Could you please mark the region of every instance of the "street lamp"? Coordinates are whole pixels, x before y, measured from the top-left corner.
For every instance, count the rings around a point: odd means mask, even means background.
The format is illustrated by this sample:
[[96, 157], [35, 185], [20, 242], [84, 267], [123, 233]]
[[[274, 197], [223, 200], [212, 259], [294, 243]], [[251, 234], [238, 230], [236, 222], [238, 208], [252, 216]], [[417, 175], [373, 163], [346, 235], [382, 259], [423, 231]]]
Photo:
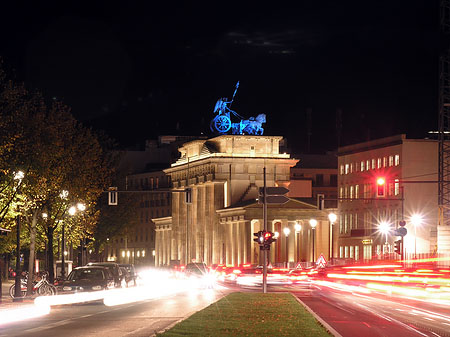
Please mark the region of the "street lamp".
[[331, 249], [329, 257], [331, 261], [333, 258], [334, 251], [333, 248], [333, 226], [337, 219], [337, 215], [334, 213], [329, 213], [328, 216], [330, 223], [330, 233], [331, 231], [330, 239], [331, 243], [330, 247], [330, 251]]
[[295, 231], [297, 238], [297, 263], [300, 262], [300, 234], [302, 227], [297, 221], [294, 226]]
[[414, 240], [415, 238], [414, 247], [414, 257], [416, 260], [417, 248], [417, 232], [416, 229], [418, 228], [416, 227], [421, 225], [423, 220], [421, 215], [417, 214], [413, 214], [410, 219], [410, 220], [414, 227], [414, 234], [415, 232]]
[[288, 237], [290, 233], [290, 229], [287, 227], [286, 226], [283, 230], [284, 234], [285, 234], [285, 238], [286, 244], [285, 243], [286, 257], [286, 266], [288, 267], [289, 262], [288, 245]]
[[313, 238], [312, 241], [312, 261], [314, 264], [315, 260], [315, 228], [317, 225], [317, 220], [311, 218], [309, 222], [312, 229]]
[[[21, 279], [20, 256], [20, 215], [17, 215], [16, 218], [16, 273], [15, 280], [14, 297], [13, 301], [16, 302], [22, 301], [21, 294]], [[24, 171], [19, 171], [14, 173], [14, 180], [18, 181], [18, 183], [15, 194], [18, 192], [23, 180], [24, 176]]]
[[[65, 280], [65, 272], [66, 274], [65, 267], [65, 256], [67, 253], [65, 250], [65, 223], [63, 220], [62, 227], [62, 247], [61, 268], [61, 278]], [[85, 206], [84, 204], [78, 202], [77, 206], [73, 206], [69, 207], [68, 211], [69, 215], [73, 216], [76, 214], [77, 210], [82, 211], [84, 211], [86, 207]]]

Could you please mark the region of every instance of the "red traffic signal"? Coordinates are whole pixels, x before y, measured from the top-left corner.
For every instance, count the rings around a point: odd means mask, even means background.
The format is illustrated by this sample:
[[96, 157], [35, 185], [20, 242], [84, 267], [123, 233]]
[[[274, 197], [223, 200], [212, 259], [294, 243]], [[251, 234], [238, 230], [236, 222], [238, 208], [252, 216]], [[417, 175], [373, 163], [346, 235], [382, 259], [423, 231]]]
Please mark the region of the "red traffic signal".
[[376, 180], [376, 185], [377, 197], [385, 197], [386, 187], [386, 181], [384, 177], [378, 177]]

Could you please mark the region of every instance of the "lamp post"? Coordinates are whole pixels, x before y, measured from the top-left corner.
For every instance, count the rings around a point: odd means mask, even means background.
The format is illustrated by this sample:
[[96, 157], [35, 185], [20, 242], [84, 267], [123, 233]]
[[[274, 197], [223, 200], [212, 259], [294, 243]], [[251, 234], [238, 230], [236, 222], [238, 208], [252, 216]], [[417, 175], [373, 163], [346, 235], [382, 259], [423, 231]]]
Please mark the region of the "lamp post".
[[[21, 229], [20, 222], [20, 215], [17, 215], [16, 218], [16, 273], [15, 280], [14, 297], [13, 302], [22, 302], [21, 291], [21, 277], [20, 256], [20, 233]], [[18, 180], [19, 182], [16, 189], [16, 192], [19, 192], [19, 189], [22, 183], [22, 179], [25, 177], [23, 171], [17, 171], [14, 176], [14, 180]]]
[[287, 227], [286, 226], [283, 230], [283, 231], [285, 235], [285, 240], [286, 242], [285, 247], [286, 255], [285, 253], [286, 259], [286, 267], [290, 266], [289, 265], [289, 261], [288, 244], [288, 237], [290, 233], [290, 229]]
[[420, 226], [422, 223], [422, 216], [418, 214], [413, 214], [411, 217], [411, 222], [414, 226], [414, 259], [416, 259], [417, 251], [417, 226]]
[[330, 252], [329, 256], [330, 262], [333, 258], [334, 251], [333, 248], [333, 233], [334, 235], [333, 226], [337, 219], [337, 215], [334, 213], [329, 213], [328, 216], [330, 223], [330, 242], [331, 240], [330, 248]]
[[317, 220], [311, 218], [309, 222], [312, 229], [313, 238], [312, 239], [312, 262], [315, 263], [315, 229], [317, 225]]
[[384, 249], [386, 252], [388, 245], [388, 241], [387, 237], [390, 229], [390, 224], [385, 221], [379, 222], [378, 229], [381, 233], [385, 235], [385, 240], [384, 247], [387, 247]]
[[302, 227], [297, 221], [294, 226], [295, 232], [297, 236], [297, 262], [300, 262], [300, 232], [302, 228]]
[[[65, 279], [66, 270], [65, 269], [65, 253], [66, 255], [65, 246], [65, 223], [63, 220], [62, 229], [62, 244], [61, 271], [61, 279]], [[77, 206], [71, 206], [68, 210], [69, 215], [73, 216], [74, 215], [75, 215], [77, 211], [84, 211], [85, 209], [85, 205], [81, 203], [78, 203]]]

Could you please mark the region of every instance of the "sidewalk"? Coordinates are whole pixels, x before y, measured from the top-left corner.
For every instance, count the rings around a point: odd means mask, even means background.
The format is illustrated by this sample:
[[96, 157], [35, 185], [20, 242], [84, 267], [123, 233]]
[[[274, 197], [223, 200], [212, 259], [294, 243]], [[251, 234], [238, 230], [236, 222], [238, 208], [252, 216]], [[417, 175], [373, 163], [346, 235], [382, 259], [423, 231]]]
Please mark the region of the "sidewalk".
[[4, 280], [2, 283], [2, 295], [0, 305], [0, 310], [13, 308], [26, 304], [31, 304], [34, 302], [34, 298], [24, 298], [22, 301], [18, 302], [13, 302], [13, 299], [10, 297], [9, 292], [10, 287], [14, 284], [14, 280]]

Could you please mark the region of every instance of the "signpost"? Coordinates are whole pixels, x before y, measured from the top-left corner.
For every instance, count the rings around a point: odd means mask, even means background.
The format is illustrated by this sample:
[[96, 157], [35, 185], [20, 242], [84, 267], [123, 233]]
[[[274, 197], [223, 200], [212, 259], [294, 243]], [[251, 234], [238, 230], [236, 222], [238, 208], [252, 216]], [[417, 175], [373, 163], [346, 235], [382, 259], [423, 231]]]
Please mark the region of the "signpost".
[[[263, 169], [264, 186], [259, 189], [259, 193], [258, 202], [263, 204], [264, 233], [268, 232], [267, 223], [267, 204], [283, 204], [289, 201], [289, 198], [283, 195], [289, 192], [288, 188], [282, 187], [266, 187], [266, 166]], [[268, 242], [267, 248], [265, 247], [263, 251], [263, 293], [267, 293], [267, 273], [268, 255], [268, 251], [270, 248], [270, 244], [272, 241], [271, 239], [269, 244]]]

